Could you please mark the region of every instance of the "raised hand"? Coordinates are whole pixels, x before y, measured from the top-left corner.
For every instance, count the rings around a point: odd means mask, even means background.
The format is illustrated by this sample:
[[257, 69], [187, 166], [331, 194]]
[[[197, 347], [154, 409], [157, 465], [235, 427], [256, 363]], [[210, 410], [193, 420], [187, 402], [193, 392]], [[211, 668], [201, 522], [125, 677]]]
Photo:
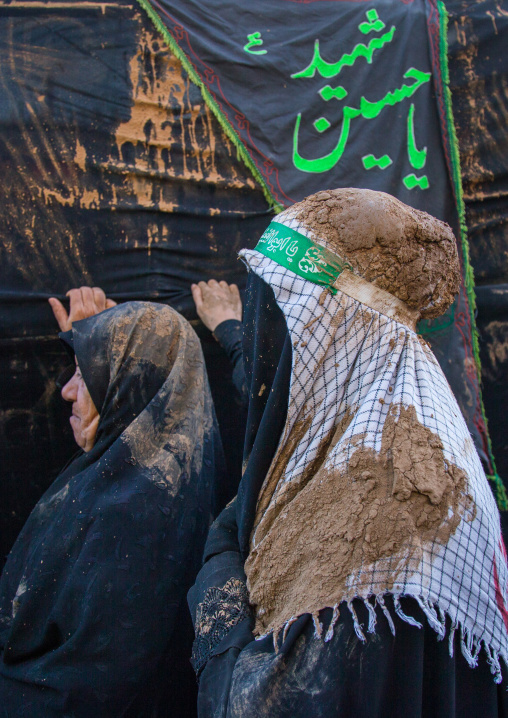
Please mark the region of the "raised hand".
[[242, 317], [242, 304], [238, 287], [234, 284], [229, 284], [224, 281], [217, 282], [213, 279], [206, 282], [202, 281], [197, 284], [192, 284], [191, 289], [196, 308], [198, 315], [203, 322], [212, 332], [220, 323], [229, 319], [235, 319], [241, 321]]
[[103, 290], [98, 287], [84, 287], [70, 289], [66, 294], [70, 301], [70, 308], [68, 313], [63, 305], [58, 299], [53, 297], [48, 300], [50, 304], [61, 331], [67, 331], [71, 329], [72, 323], [96, 314], [106, 309], [116, 306], [116, 302], [107, 298]]

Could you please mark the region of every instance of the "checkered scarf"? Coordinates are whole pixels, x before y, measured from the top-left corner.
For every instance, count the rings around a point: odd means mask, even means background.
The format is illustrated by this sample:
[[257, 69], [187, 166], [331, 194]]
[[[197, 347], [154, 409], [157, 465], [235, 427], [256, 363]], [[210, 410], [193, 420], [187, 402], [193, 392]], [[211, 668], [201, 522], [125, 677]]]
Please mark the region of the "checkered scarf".
[[[403, 614], [399, 600], [401, 596], [415, 597], [438, 636], [444, 639], [446, 614], [451, 620], [449, 643], [452, 653], [454, 631], [460, 630], [462, 651], [469, 664], [475, 667], [482, 644], [496, 681], [501, 682], [500, 656], [508, 662], [508, 571], [496, 504], [460, 410], [441, 369], [427, 345], [409, 328], [340, 291], [335, 296], [253, 249], [240, 253], [248, 267], [272, 287], [277, 303], [284, 314], [293, 345], [292, 373], [287, 419], [278, 450], [261, 490], [246, 569], [251, 597], [255, 581], [253, 562], [260, 554], [273, 526], [278, 532], [286, 530], [280, 507], [287, 508], [302, 489], [310, 490], [309, 467], [314, 463], [323, 443], [349, 414], [350, 423], [323, 460], [325, 469], [344, 470], [360, 444], [379, 453], [384, 424], [397, 407], [414, 407], [418, 422], [442, 441], [444, 461], [463, 471], [468, 480], [465, 494], [459, 498], [460, 522], [444, 543], [438, 537], [419, 546], [418, 560], [400, 571], [400, 557], [383, 556], [368, 565], [357, 565], [347, 578], [346, 589], [323, 605], [292, 607], [291, 615], [281, 615], [279, 624], [259, 633], [274, 632], [274, 639], [303, 613], [313, 613], [317, 636], [322, 633], [318, 610], [333, 606], [335, 614], [324, 640], [332, 638], [339, 602], [348, 601], [358, 637], [365, 641], [364, 628], [358, 622], [351, 599], [363, 599], [371, 617], [367, 631], [375, 631], [376, 604], [380, 606], [394, 632], [393, 622], [382, 596], [392, 594], [397, 614], [411, 625], [421, 626], [413, 617]], [[333, 567], [334, 557], [321, 554], [314, 559]], [[254, 599], [258, 618], [268, 609]], [[403, 550], [412, 553], [411, 540]], [[320, 492], [319, 481], [311, 490]], [[282, 461], [284, 468], [276, 472]]]

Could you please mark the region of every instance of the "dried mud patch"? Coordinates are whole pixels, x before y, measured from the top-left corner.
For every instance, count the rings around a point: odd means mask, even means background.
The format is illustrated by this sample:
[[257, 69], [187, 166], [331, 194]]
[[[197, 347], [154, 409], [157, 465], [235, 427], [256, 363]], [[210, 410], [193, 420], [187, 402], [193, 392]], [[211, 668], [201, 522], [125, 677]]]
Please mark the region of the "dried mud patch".
[[[418, 421], [414, 407], [393, 407], [384, 425], [381, 452], [363, 446], [363, 437], [357, 437], [357, 447], [347, 465], [336, 469], [326, 464], [279, 514], [262, 542], [249, 556], [246, 566], [251, 601], [257, 608], [256, 632], [261, 633], [278, 628], [293, 616], [312, 613], [356, 595], [389, 590], [401, 572], [417, 570], [423, 549], [435, 543], [445, 545], [458, 526], [463, 514], [471, 511], [472, 503], [467, 494], [467, 477], [461, 469], [445, 461], [441, 439]], [[369, 567], [381, 560], [379, 578], [382, 584], [371, 589]]]
[[295, 218], [304, 228], [312, 233], [315, 241], [329, 249], [351, 264], [356, 272], [368, 281], [393, 294], [413, 309], [419, 310], [422, 318], [431, 318], [441, 315], [451, 303], [458, 290], [460, 278], [458, 254], [453, 232], [447, 224], [422, 211], [411, 208], [386, 193], [353, 188], [321, 191], [292, 206], [278, 217], [278, 221]]

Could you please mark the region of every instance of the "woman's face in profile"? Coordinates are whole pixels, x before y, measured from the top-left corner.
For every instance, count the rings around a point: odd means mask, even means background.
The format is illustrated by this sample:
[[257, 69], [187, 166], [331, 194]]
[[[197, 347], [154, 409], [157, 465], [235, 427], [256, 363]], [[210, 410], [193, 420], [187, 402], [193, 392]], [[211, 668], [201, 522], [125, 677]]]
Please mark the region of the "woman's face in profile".
[[99, 419], [99, 414], [89, 393], [76, 360], [76, 370], [73, 376], [65, 385], [62, 389], [61, 394], [64, 400], [72, 402], [72, 414], [70, 421], [76, 443], [86, 452], [90, 450], [94, 445]]

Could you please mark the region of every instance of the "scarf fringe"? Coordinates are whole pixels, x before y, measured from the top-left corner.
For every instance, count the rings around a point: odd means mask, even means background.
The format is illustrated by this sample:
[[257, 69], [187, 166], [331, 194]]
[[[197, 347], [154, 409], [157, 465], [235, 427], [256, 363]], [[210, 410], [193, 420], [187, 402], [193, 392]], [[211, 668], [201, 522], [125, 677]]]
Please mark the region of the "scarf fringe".
[[[354, 628], [355, 632], [357, 636], [362, 642], [366, 642], [366, 638], [363, 632], [360, 624], [355, 610], [352, 604], [352, 599], [347, 604], [351, 614], [353, 618]], [[364, 599], [364, 603], [366, 603], [368, 599]]]
[[450, 628], [449, 637], [449, 654], [453, 659], [454, 653], [454, 636], [456, 631], [459, 625], [455, 622], [453, 622]]
[[[473, 632], [457, 622], [452, 622], [448, 634], [448, 649], [450, 657], [454, 657], [454, 640], [456, 631], [460, 628], [460, 640], [461, 652], [471, 668], [477, 668], [479, 655], [483, 646], [495, 683], [502, 683], [501, 657], [508, 668], [508, 659], [497, 652], [482, 639], [477, 637]], [[432, 604], [428, 599], [412, 596], [418, 603], [425, 615], [430, 627], [437, 633], [437, 640], [443, 640], [446, 636], [446, 614], [440, 607]], [[376, 614], [376, 605], [380, 607], [387, 621], [392, 634], [397, 635], [393, 619], [382, 594], [372, 597], [374, 601], [359, 597], [355, 600], [362, 600], [369, 614], [367, 633], [375, 633], [378, 618]], [[326, 630], [319, 617], [320, 611], [311, 614], [314, 627], [314, 638], [328, 642], [333, 638], [336, 625], [340, 616], [339, 603], [333, 606], [332, 618]], [[282, 645], [286, 639], [290, 628], [300, 616], [293, 616], [278, 628], [255, 638], [259, 640], [271, 634], [275, 652], [280, 651], [279, 638], [282, 634]], [[395, 612], [399, 618], [409, 625], [419, 629], [423, 628], [423, 624], [402, 611], [400, 600], [402, 594], [392, 595]], [[355, 634], [362, 643], [368, 641], [366, 637], [351, 599], [346, 603], [352, 617]]]
[[[400, 599], [398, 596], [394, 596], [394, 606], [396, 614], [405, 622], [419, 629], [423, 628], [422, 624], [413, 618], [404, 613], [401, 608], [400, 603]], [[420, 605], [423, 610], [423, 606], [419, 600]]]
[[369, 622], [367, 630], [370, 633], [375, 633], [375, 627], [377, 622], [377, 618], [376, 614], [375, 607], [368, 599], [365, 599], [364, 602], [369, 612]]
[[338, 604], [335, 604], [333, 608], [333, 613], [331, 621], [324, 639], [325, 642], [329, 642], [332, 639], [335, 625], [340, 615], [339, 611]]
[[314, 634], [315, 638], [321, 638], [323, 630], [323, 627], [319, 619], [319, 612], [314, 613], [312, 616], [315, 630]]
[[428, 600], [417, 598], [417, 601], [425, 615], [429, 624], [438, 635], [438, 640], [443, 640], [446, 632], [445, 623], [441, 621], [435, 609]]
[[381, 608], [384, 614], [387, 619], [390, 629], [394, 637], [396, 634], [395, 626], [392, 619], [392, 618], [384, 601], [384, 597], [381, 595], [376, 597], [376, 601]]

